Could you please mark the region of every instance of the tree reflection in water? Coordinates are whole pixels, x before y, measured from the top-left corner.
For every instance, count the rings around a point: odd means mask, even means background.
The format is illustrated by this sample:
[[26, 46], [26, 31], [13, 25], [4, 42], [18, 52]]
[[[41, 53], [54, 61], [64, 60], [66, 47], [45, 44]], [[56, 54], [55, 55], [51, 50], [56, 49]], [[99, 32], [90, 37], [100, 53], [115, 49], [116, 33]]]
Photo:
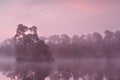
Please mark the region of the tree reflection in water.
[[[10, 80], [120, 80], [120, 65], [115, 64], [117, 63], [111, 61], [110, 63], [104, 61], [103, 63], [102, 61], [102, 65], [100, 64], [101, 62], [97, 61], [97, 63], [95, 62], [90, 63], [90, 62], [83, 60], [85, 61], [71, 62], [70, 60], [67, 62], [63, 62], [57, 61], [53, 63], [38, 63], [18, 62], [19, 61], [15, 62], [0, 63], [0, 73], [1, 71], [4, 75], [8, 75], [6, 76], [12, 79]], [[111, 64], [111, 68], [110, 66]], [[2, 80], [4, 80], [3, 78]], [[114, 63], [114, 66], [113, 64]], [[1, 80], [1, 77], [0, 79]]]
[[108, 67], [110, 66], [106, 67], [108, 66], [102, 68], [98, 66], [93, 66], [95, 65], [91, 66], [90, 65], [86, 66], [83, 66], [82, 64], [82, 66], [78, 64], [76, 66], [75, 62], [73, 66], [73, 63], [72, 65], [68, 64], [70, 65], [65, 64], [67, 65], [63, 64], [64, 65], [57, 65], [57, 67], [53, 69], [53, 70], [50, 74], [45, 80], [120, 80], [120, 71], [119, 73], [120, 69], [119, 68], [115, 68], [115, 66], [113, 67]]
[[[48, 76], [51, 70], [50, 63], [35, 63], [21, 62], [17, 62], [17, 64], [15, 64], [14, 68], [10, 68], [8, 69], [4, 67], [2, 70], [3, 73], [6, 73], [7, 77], [10, 77], [11, 79], [12, 80], [44, 80], [46, 76], [47, 77]], [[11, 69], [13, 70], [10, 70]]]

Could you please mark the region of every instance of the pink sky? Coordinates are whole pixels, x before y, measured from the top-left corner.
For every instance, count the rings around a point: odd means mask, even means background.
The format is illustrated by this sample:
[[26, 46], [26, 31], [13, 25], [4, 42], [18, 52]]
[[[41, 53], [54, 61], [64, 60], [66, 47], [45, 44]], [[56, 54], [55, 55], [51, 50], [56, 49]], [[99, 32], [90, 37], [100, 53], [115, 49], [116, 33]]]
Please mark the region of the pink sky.
[[31, 26], [36, 25], [38, 28], [39, 35], [46, 36], [48, 36], [54, 34], [70, 34], [68, 35], [78, 34], [78, 35], [90, 33], [94, 32], [98, 32], [102, 33], [107, 29], [114, 31], [116, 30], [120, 30], [120, 1], [118, 0], [0, 0], [0, 24], [0, 41], [1, 41], [9, 37], [11, 37], [14, 35], [18, 24], [23, 24], [27, 26]]

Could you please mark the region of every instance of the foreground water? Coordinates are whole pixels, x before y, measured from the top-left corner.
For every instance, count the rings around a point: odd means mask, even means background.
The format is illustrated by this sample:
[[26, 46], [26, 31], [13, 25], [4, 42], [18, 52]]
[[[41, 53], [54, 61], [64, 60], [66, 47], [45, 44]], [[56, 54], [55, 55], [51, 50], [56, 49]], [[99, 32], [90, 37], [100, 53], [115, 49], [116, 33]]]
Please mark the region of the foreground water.
[[120, 60], [118, 59], [63, 59], [55, 60], [55, 62], [47, 63], [49, 62], [40, 62], [42, 63], [34, 62], [20, 62], [16, 61], [13, 59], [0, 59], [0, 80], [120, 80]]

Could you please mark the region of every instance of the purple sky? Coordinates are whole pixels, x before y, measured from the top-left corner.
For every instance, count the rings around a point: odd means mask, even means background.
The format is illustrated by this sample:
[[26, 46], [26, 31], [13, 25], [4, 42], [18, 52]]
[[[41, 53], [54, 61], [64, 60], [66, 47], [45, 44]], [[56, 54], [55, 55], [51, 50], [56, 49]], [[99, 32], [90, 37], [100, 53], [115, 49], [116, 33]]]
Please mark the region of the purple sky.
[[120, 30], [120, 0], [0, 0], [0, 24], [0, 41], [1, 41], [9, 37], [12, 37], [15, 33], [17, 26], [17, 25], [21, 23], [27, 26], [31, 26], [36, 25], [38, 28], [39, 35], [48, 36], [54, 34], [62, 34], [62, 33], [71, 35], [76, 34], [80, 35], [94, 32], [98, 32], [102, 33], [107, 29], [114, 31], [116, 30]]

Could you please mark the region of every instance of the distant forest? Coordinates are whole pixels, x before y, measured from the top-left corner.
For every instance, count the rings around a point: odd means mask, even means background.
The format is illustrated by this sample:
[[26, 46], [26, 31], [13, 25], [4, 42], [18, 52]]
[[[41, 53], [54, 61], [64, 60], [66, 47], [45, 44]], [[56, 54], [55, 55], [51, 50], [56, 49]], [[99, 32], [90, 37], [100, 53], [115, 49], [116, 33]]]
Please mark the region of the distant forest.
[[[53, 57], [56, 58], [67, 58], [65, 59], [70, 58], [70, 59], [75, 58], [99, 58], [97, 59], [102, 58], [108, 58], [106, 59], [113, 58], [120, 58], [120, 31], [113, 32], [108, 30], [107, 29], [104, 33], [104, 35], [103, 37], [100, 33], [96, 32], [95, 32], [91, 34], [78, 36], [79, 35], [75, 35], [71, 37], [70, 36], [66, 34], [58, 35], [52, 35], [48, 37], [40, 36], [38, 37], [42, 40], [45, 41], [46, 45], [47, 43], [49, 47]], [[0, 50], [0, 54], [3, 56], [9, 56], [11, 57], [16, 55], [15, 49], [14, 46], [14, 42], [13, 38], [5, 40], [1, 43]]]

